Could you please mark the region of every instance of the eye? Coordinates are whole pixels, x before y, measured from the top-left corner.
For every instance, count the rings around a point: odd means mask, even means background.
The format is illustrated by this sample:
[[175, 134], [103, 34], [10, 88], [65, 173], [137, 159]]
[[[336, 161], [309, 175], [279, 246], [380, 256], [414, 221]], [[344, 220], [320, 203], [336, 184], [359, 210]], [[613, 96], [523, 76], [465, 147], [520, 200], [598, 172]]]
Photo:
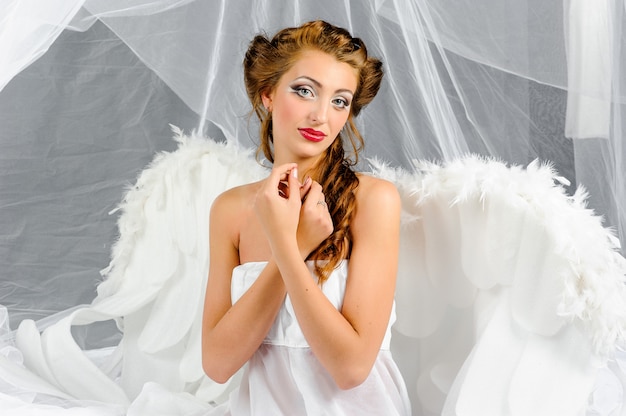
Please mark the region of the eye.
[[339, 108], [347, 108], [350, 106], [350, 102], [346, 99], [341, 97], [337, 98], [334, 98], [332, 101], [333, 105]]
[[310, 98], [314, 96], [314, 92], [313, 91], [310, 87], [303, 85], [301, 86], [297, 86], [291, 87], [291, 90], [295, 93], [301, 97], [306, 98]]

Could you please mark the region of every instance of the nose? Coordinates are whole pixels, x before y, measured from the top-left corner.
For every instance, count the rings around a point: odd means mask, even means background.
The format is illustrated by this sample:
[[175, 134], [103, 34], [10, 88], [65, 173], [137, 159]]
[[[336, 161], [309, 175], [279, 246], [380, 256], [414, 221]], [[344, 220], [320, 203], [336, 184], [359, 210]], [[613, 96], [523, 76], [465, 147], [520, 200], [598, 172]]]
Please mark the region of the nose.
[[327, 122], [329, 108], [329, 104], [320, 100], [316, 104], [312, 109], [310, 116], [313, 122], [321, 124]]

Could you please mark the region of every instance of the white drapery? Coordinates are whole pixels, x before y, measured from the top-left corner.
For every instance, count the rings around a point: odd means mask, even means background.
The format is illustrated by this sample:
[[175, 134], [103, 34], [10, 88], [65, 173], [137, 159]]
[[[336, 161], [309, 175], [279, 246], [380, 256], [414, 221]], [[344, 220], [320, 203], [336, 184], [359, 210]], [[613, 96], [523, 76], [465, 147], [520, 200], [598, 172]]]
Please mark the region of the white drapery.
[[574, 186], [583, 185], [590, 191], [590, 206], [626, 241], [626, 153], [622, 120], [626, 113], [626, 35], [623, 30], [625, 3], [621, 1], [482, 0], [461, 2], [446, 0], [295, 1], [141, 0], [4, 0], [0, 5], [0, 274], [0, 303], [10, 308], [13, 327], [24, 317], [38, 319], [94, 298], [99, 270], [107, 265], [110, 248], [116, 236], [114, 209], [127, 186], [157, 151], [174, 149], [169, 124], [250, 147], [256, 143], [257, 123], [248, 116], [249, 108], [243, 87], [241, 61], [248, 42], [258, 31], [273, 34], [277, 29], [320, 18], [344, 27], [364, 40], [370, 52], [384, 60], [386, 75], [379, 97], [363, 112], [359, 125], [366, 139], [366, 156], [375, 156], [397, 166], [409, 166], [413, 159], [449, 160], [468, 153], [492, 156], [510, 163], [524, 165], [537, 158], [551, 161]]

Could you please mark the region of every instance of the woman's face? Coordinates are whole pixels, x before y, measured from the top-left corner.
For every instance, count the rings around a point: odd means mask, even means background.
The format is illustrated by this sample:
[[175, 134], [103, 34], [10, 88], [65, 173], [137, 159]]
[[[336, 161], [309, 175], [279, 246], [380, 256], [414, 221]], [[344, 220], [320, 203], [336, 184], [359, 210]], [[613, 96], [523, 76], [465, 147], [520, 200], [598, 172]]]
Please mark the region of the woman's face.
[[303, 52], [294, 65], [283, 75], [274, 89], [270, 94], [262, 96], [263, 103], [272, 113], [274, 153], [275, 163], [300, 162], [317, 157], [331, 145], [348, 119], [351, 104], [357, 85], [357, 72], [350, 65], [338, 61], [331, 55], [315, 50], [309, 50]]

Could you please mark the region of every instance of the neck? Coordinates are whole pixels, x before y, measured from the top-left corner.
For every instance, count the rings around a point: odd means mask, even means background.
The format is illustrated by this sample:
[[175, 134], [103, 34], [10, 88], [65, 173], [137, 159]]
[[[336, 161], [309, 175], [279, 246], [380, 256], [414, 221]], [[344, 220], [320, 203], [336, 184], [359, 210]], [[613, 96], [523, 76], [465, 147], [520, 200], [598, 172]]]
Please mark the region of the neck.
[[[316, 165], [318, 161], [324, 155], [320, 155], [320, 156], [313, 158], [300, 159], [291, 157], [286, 157], [280, 158], [276, 156], [273, 165], [276, 166], [287, 163], [298, 163], [298, 178], [302, 183], [306, 177], [311, 176], [312, 172]], [[312, 177], [312, 179], [317, 180], [319, 178]]]

